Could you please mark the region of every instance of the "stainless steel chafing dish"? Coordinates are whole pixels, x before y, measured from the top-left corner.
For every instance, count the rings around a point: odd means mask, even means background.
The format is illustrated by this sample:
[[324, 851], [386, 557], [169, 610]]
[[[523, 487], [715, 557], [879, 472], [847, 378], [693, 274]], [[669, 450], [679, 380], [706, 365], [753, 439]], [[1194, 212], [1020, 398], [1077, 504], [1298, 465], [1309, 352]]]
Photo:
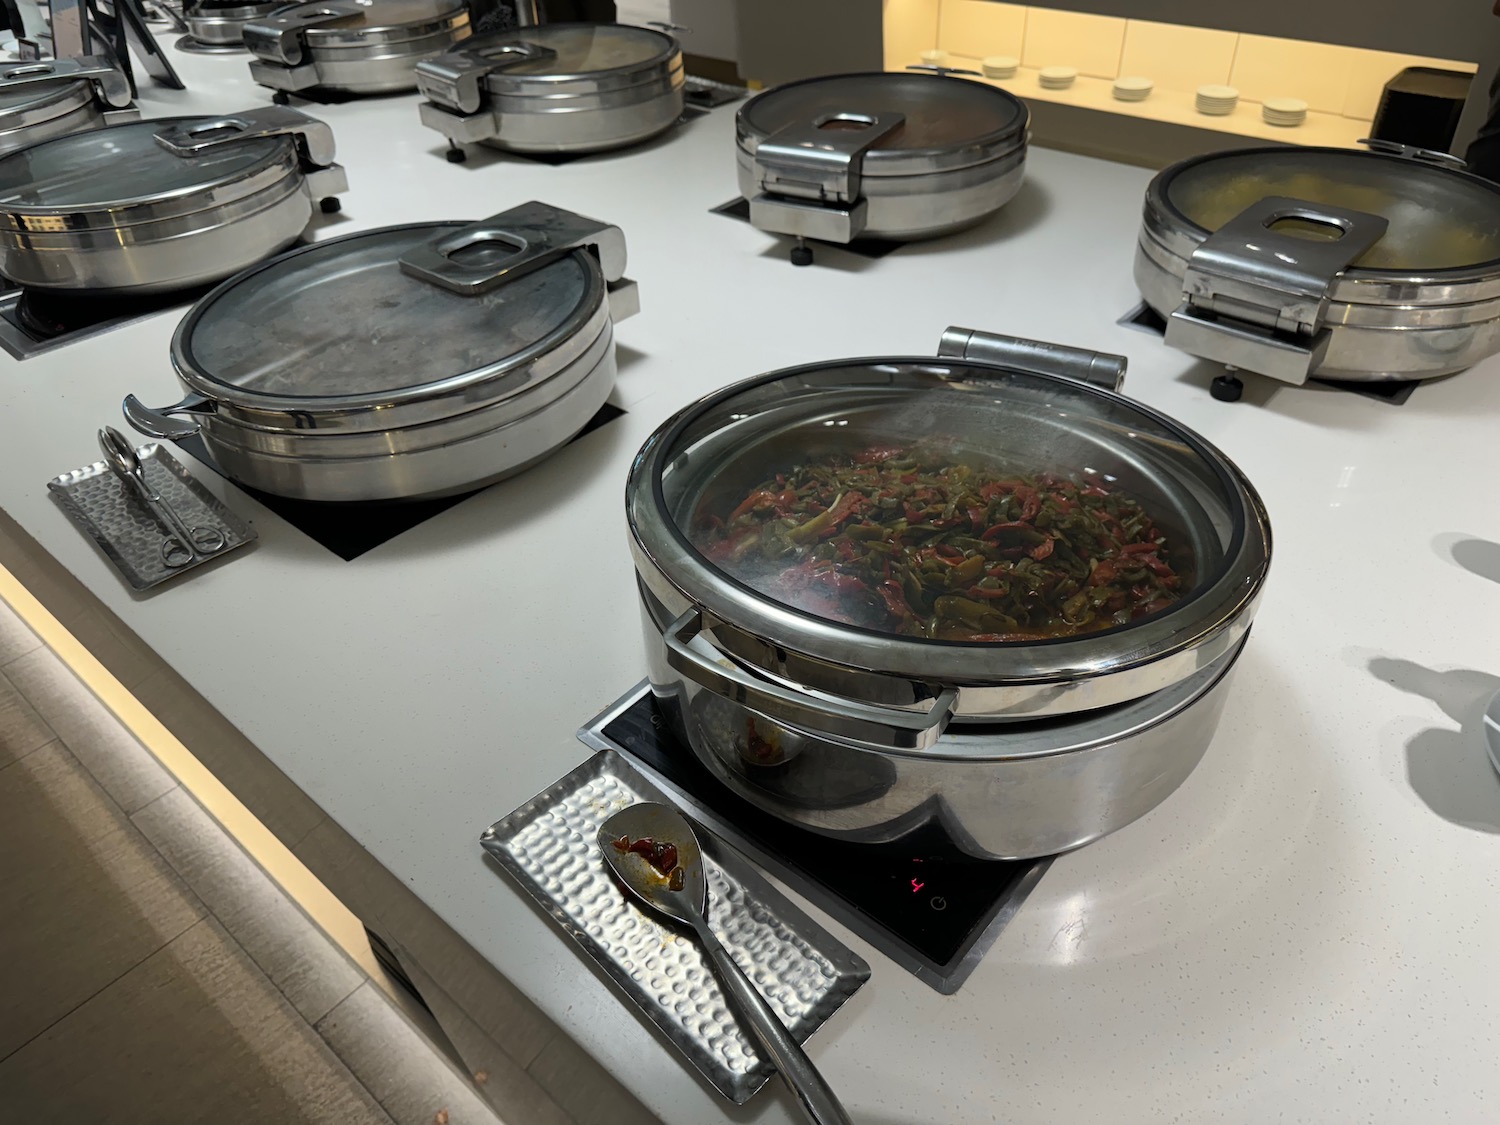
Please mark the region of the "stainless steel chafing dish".
[[177, 42], [178, 49], [232, 53], [244, 50], [244, 29], [247, 24], [266, 18], [286, 5], [285, 0], [276, 0], [266, 3], [247, 3], [242, 0], [207, 0], [203, 2], [184, 4], [183, 17], [189, 34]]
[[[1148, 304], [1167, 321], [1166, 343], [1200, 357], [1297, 385], [1315, 377], [1359, 381], [1424, 379], [1459, 371], [1500, 350], [1500, 186], [1465, 173], [1455, 159], [1381, 143], [1377, 151], [1283, 147], [1241, 150], [1185, 160], [1162, 171], [1148, 187], [1134, 268], [1136, 284]], [[1232, 381], [1223, 397], [1236, 397]]]
[[625, 278], [625, 241], [619, 228], [540, 203], [529, 203], [476, 223], [431, 222], [370, 230], [305, 246], [245, 271], [207, 294], [189, 311], [172, 339], [172, 360], [188, 396], [175, 405], [152, 411], [132, 396], [125, 403], [126, 418], [141, 432], [172, 440], [200, 433], [222, 471], [251, 488], [294, 498], [319, 501], [385, 501], [461, 493], [518, 472], [565, 444], [596, 414], [613, 388], [616, 369], [613, 324], [638, 310], [634, 283]]
[[416, 88], [414, 68], [418, 62], [444, 52], [471, 33], [468, 8], [459, 0], [330, 0], [326, 3], [303, 3], [245, 25], [243, 36], [246, 47], [257, 57], [250, 64], [251, 76], [259, 83], [283, 93], [313, 89], [352, 94], [375, 94], [406, 91]]
[[0, 65], [0, 155], [51, 138], [135, 120], [140, 113], [133, 107], [129, 82], [118, 69], [99, 57], [87, 57], [44, 60]]
[[[1233, 669], [1246, 643], [1270, 560], [1270, 525], [1254, 489], [1222, 454], [1182, 425], [1113, 391], [1125, 367], [1122, 358], [951, 328], [938, 358], [878, 357], [813, 364], [750, 379], [704, 398], [667, 421], [645, 444], [631, 467], [626, 500], [653, 690], [688, 747], [735, 792], [779, 818], [852, 841], [888, 841], [933, 821], [975, 856], [1008, 858], [1048, 855], [1082, 845], [1141, 816], [1171, 794], [1196, 766], [1214, 733]], [[841, 462], [857, 474], [886, 456], [904, 473], [901, 450], [936, 437], [959, 482], [988, 465], [1001, 476], [1059, 474], [1137, 496], [1175, 573], [1177, 598], [1128, 613], [1108, 610], [1075, 634], [988, 633], [991, 600], [969, 601], [971, 559], [980, 558], [997, 597], [1014, 587], [1019, 605], [1071, 568], [1081, 595], [1119, 580], [1064, 552], [1050, 577], [1028, 568], [1039, 555], [980, 538], [978, 528], [1022, 494], [997, 484], [981, 506], [935, 517], [893, 515], [883, 524], [847, 513], [880, 510], [883, 491], [843, 504], [861, 485], [844, 481], [812, 534], [791, 534], [803, 516], [776, 514], [799, 464]], [[961, 615], [971, 606], [983, 617], [929, 634], [907, 613], [928, 591], [882, 593], [856, 576], [879, 573], [843, 550], [858, 541], [871, 558], [920, 560]], [[969, 530], [963, 570], [920, 545], [955, 519]], [[841, 527], [835, 509], [851, 521], [847, 544], [824, 541]], [[744, 537], [771, 534], [767, 550], [748, 554]], [[769, 523], [735, 524], [756, 503]], [[1009, 537], [1020, 524], [1005, 521], [990, 530]]]
[[1001, 89], [952, 77], [919, 73], [869, 73], [809, 79], [770, 89], [752, 98], [737, 114], [738, 183], [754, 225], [767, 231], [844, 244], [862, 236], [899, 240], [933, 237], [974, 224], [1003, 206], [1018, 192], [1024, 175], [1029, 116], [1025, 104]]
[[639, 143], [668, 129], [682, 116], [684, 73], [681, 51], [672, 37], [647, 28], [616, 24], [555, 24], [524, 28], [468, 39], [451, 51], [416, 66], [418, 88], [428, 100], [420, 108], [422, 122], [457, 143], [478, 142], [497, 148], [530, 153], [594, 152]]
[[145, 294], [214, 282], [297, 241], [317, 208], [337, 210], [336, 194], [348, 188], [343, 168], [334, 162], [334, 139], [327, 125], [289, 108], [268, 107], [225, 117], [183, 117], [134, 122], [51, 139], [0, 158], [0, 275], [31, 289]]

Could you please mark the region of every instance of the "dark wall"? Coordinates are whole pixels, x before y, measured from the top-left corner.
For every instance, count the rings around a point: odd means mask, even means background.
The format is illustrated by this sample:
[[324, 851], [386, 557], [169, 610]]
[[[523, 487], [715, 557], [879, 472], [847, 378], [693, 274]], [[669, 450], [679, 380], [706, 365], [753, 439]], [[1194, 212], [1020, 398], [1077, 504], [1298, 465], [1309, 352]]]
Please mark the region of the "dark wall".
[[883, 69], [882, 0], [738, 0], [739, 73], [769, 85], [825, 74]]

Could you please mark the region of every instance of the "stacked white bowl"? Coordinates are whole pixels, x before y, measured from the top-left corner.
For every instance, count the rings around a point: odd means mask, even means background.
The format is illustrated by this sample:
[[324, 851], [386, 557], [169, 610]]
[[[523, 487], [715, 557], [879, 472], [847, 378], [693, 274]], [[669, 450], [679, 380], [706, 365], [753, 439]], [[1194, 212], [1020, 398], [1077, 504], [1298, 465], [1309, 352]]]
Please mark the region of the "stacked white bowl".
[[1305, 122], [1308, 110], [1308, 104], [1305, 100], [1294, 98], [1267, 98], [1262, 105], [1262, 117], [1265, 122], [1274, 126], [1289, 127], [1299, 126]]
[[1150, 95], [1154, 87], [1154, 83], [1150, 78], [1129, 76], [1116, 79], [1112, 88], [1113, 97], [1118, 100], [1129, 102], [1137, 102], [1146, 100]]
[[1043, 88], [1052, 89], [1067, 89], [1073, 84], [1079, 73], [1077, 67], [1063, 66], [1050, 66], [1041, 68], [1038, 74], [1039, 83]]
[[1233, 86], [1210, 84], [1198, 87], [1195, 102], [1197, 111], [1202, 114], [1216, 116], [1226, 116], [1232, 113], [1236, 107], [1239, 95]]
[[984, 76], [993, 79], [1010, 79], [1015, 77], [1018, 71], [1020, 63], [1019, 59], [1009, 56], [990, 56], [981, 60], [981, 69]]
[[921, 56], [922, 61], [925, 65], [942, 67], [947, 65], [948, 57], [948, 51], [940, 49], [931, 49], [922, 51]]

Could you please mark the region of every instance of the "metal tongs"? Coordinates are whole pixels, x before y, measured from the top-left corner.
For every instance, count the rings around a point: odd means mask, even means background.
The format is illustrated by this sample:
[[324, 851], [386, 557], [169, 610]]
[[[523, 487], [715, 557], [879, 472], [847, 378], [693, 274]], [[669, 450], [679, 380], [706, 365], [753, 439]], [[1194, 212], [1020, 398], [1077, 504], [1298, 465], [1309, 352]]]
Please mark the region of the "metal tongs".
[[227, 544], [227, 536], [217, 528], [186, 525], [174, 510], [146, 480], [141, 460], [131, 443], [115, 428], [107, 426], [98, 431], [99, 445], [110, 468], [140, 496], [150, 511], [168, 531], [160, 547], [162, 560], [168, 567], [179, 568], [201, 560], [223, 549]]

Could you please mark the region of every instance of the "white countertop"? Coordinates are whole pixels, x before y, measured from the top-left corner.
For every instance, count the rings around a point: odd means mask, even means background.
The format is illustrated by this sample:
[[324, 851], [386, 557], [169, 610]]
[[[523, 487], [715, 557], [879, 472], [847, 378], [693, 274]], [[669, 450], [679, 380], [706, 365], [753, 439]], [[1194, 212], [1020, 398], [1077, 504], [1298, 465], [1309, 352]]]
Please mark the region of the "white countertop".
[[[1500, 516], [1491, 485], [1500, 360], [1421, 388], [1401, 407], [1341, 392], [1251, 385], [1238, 405], [1209, 399], [1209, 369], [1114, 321], [1137, 302], [1130, 271], [1145, 170], [1034, 150], [1021, 196], [981, 229], [871, 261], [824, 249], [813, 268], [792, 268], [776, 239], [708, 211], [735, 195], [731, 105], [640, 151], [556, 167], [478, 150], [466, 165], [448, 165], [409, 96], [308, 109], [333, 125], [351, 189], [323, 236], [390, 223], [483, 216], [535, 197], [621, 225], [644, 311], [617, 329], [622, 363], [616, 399], [629, 413], [542, 463], [347, 564], [205, 470], [199, 477], [259, 527], [262, 542], [248, 555], [138, 599], [48, 497], [46, 479], [97, 458], [94, 435], [132, 391], [154, 406], [181, 397], [167, 355], [176, 316], [168, 313], [20, 364], [0, 357], [0, 504], [333, 817], [671, 1125], [701, 1125], [725, 1112], [667, 1045], [626, 1033], [640, 1026], [562, 937], [480, 853], [478, 832], [587, 757], [573, 731], [645, 675], [621, 496], [629, 458], [658, 423], [700, 393], [779, 366], [850, 355], [931, 352], [943, 327], [960, 324], [1129, 354], [1128, 392], [1193, 426], [1233, 457], [1262, 492], [1277, 536], [1272, 577], [1217, 735], [1200, 767], [1174, 796], [1141, 821], [1056, 863], [957, 996], [942, 997], [825, 918], [873, 967], [872, 979], [809, 1047], [859, 1123], [1493, 1121], [1500, 1082], [1500, 782], [1486, 761], [1478, 715], [1500, 684]], [[172, 54], [193, 92], [145, 91], [152, 114], [266, 104], [240, 59]], [[774, 1082], [731, 1120], [792, 1121], [791, 1102]]]

